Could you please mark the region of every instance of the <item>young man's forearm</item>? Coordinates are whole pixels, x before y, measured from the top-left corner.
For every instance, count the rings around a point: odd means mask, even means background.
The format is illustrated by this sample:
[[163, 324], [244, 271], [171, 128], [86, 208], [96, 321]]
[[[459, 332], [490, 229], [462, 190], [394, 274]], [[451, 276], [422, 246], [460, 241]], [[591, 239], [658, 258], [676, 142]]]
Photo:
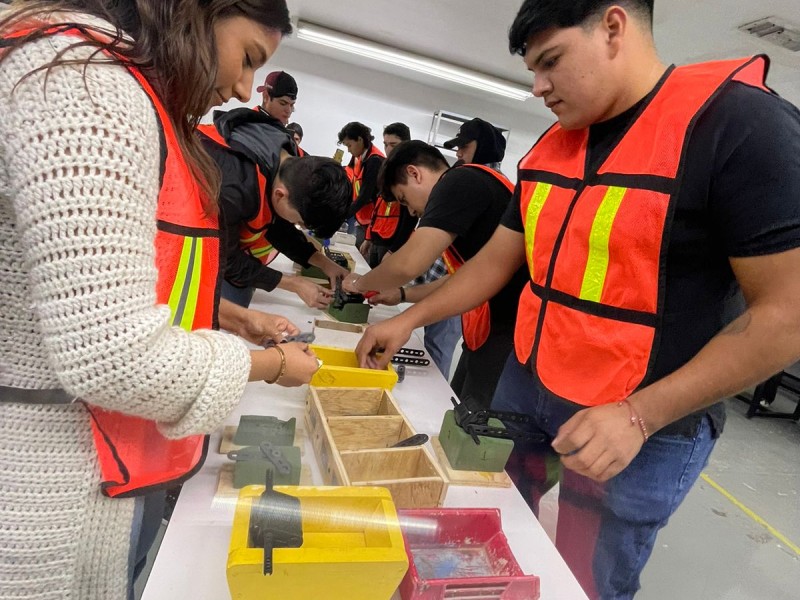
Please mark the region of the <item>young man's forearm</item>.
[[227, 300], [222, 298], [219, 305], [218, 316], [220, 328], [239, 336], [247, 319], [247, 309]]
[[423, 300], [401, 313], [400, 317], [415, 328], [430, 324], [446, 318], [462, 314], [495, 296], [509, 281], [517, 270], [524, 262], [524, 235], [501, 226], [480, 252], [461, 267], [433, 292]]
[[652, 433], [670, 423], [763, 381], [796, 361], [800, 355], [800, 318], [791, 307], [764, 304], [751, 307], [708, 342], [694, 358], [675, 372], [632, 395], [630, 400], [644, 419]]
[[448, 281], [449, 276], [445, 276], [435, 281], [420, 285], [410, 286], [403, 286], [405, 293], [406, 301], [410, 303], [416, 303], [420, 302], [432, 294]]

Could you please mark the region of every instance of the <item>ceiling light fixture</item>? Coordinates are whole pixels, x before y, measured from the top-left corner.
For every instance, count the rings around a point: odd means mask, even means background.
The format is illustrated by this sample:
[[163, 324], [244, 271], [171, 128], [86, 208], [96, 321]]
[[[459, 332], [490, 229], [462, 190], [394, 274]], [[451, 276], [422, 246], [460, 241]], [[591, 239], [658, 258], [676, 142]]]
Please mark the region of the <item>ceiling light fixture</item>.
[[318, 44], [363, 57], [408, 69], [420, 73], [487, 92], [522, 101], [532, 97], [531, 90], [523, 86], [497, 78], [485, 75], [436, 60], [416, 55], [321, 27], [300, 20], [296, 29], [298, 39]]

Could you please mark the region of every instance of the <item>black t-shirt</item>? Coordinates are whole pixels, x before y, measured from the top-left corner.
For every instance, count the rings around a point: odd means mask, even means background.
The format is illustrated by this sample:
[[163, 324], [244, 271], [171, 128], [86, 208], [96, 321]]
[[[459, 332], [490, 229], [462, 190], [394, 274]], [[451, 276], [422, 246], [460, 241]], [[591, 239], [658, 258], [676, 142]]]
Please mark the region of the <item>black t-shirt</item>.
[[[734, 81], [729, 84], [700, 117], [690, 138], [666, 258], [666, 283], [663, 330], [657, 347], [654, 367], [645, 385], [662, 378], [685, 364], [717, 333], [744, 310], [744, 301], [729, 263], [729, 257], [749, 257], [776, 253], [800, 247], [800, 111], [782, 98]], [[603, 162], [633, 120], [644, 100], [619, 116], [590, 128], [589, 163], [594, 170]], [[503, 224], [516, 231], [524, 231], [519, 205], [519, 186], [514, 201], [502, 219]]]
[[[456, 236], [452, 245], [465, 262], [477, 254], [493, 235], [512, 198], [512, 194], [496, 177], [481, 170], [466, 166], [448, 170], [431, 191], [424, 213], [420, 220], [418, 228], [431, 227], [445, 231]], [[517, 271], [507, 285], [490, 300], [490, 308], [493, 332], [506, 332], [513, 330], [520, 293], [527, 281], [527, 270], [523, 267]]]

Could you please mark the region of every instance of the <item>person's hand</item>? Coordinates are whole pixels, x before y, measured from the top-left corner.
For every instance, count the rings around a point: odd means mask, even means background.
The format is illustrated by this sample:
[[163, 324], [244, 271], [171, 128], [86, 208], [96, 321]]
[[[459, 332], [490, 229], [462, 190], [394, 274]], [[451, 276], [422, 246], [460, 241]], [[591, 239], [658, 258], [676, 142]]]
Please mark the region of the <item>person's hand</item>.
[[324, 309], [329, 305], [332, 300], [333, 292], [321, 286], [306, 278], [298, 277], [297, 276], [293, 291], [303, 300], [306, 305], [312, 308]]
[[355, 273], [351, 273], [343, 279], [342, 284], [342, 288], [345, 292], [350, 293], [362, 293], [358, 287], [358, 283], [361, 277], [362, 276]]
[[246, 319], [242, 324], [239, 335], [251, 343], [258, 345], [262, 345], [270, 340], [280, 344], [287, 336], [299, 334], [299, 328], [282, 316], [260, 312], [252, 309], [248, 309]]
[[351, 273], [341, 265], [334, 262], [329, 258], [323, 254], [325, 259], [319, 262], [319, 267], [328, 279], [335, 282], [337, 277], [347, 277]]
[[363, 335], [356, 348], [356, 354], [361, 368], [383, 369], [387, 366], [394, 355], [409, 339], [413, 331], [413, 327], [407, 327], [401, 315], [368, 327]]
[[371, 240], [364, 240], [359, 248], [360, 254], [367, 260], [372, 244]]
[[599, 482], [607, 481], [625, 469], [639, 452], [644, 442], [644, 437], [638, 425], [632, 426], [630, 409], [627, 404], [614, 403], [585, 409], [579, 412], [561, 426], [552, 444], [555, 451], [562, 455], [561, 460], [564, 467]]
[[351, 272], [347, 269], [328, 259], [321, 268], [321, 269], [330, 280], [331, 282], [335, 282], [336, 278], [340, 276], [346, 278]]
[[390, 288], [392, 289], [381, 291], [367, 299], [370, 305], [377, 305], [381, 304], [390, 306], [394, 306], [400, 303], [401, 300], [399, 288]]
[[309, 348], [308, 344], [302, 343], [285, 343], [280, 345], [280, 349], [283, 353], [285, 357], [285, 370], [275, 383], [283, 387], [296, 387], [309, 383], [312, 377], [320, 367], [320, 365], [313, 351]]

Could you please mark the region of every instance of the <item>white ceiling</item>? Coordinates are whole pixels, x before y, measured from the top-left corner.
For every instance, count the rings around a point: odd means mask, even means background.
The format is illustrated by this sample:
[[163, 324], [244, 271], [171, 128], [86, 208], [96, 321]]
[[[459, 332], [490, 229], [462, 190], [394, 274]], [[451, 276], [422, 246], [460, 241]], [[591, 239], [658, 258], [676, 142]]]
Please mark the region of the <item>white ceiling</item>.
[[[293, 17], [359, 37], [527, 85], [532, 81], [520, 59], [509, 54], [507, 47], [507, 32], [521, 3], [517, 0], [349, 0], [335, 2], [329, 0], [288, 0]], [[767, 16], [779, 16], [800, 25], [800, 1], [791, 0], [656, 0], [655, 29], [657, 45], [663, 60], [677, 64], [766, 52], [773, 58], [769, 82], [780, 93], [796, 103], [800, 103], [800, 54], [767, 45], [737, 30], [739, 25]], [[287, 47], [318, 54], [322, 51], [329, 57], [420, 81], [420, 76], [412, 77], [397, 68], [337, 55], [336, 51], [323, 49], [295, 39], [286, 40]], [[552, 118], [537, 99], [524, 102], [526, 111]], [[520, 110], [522, 102], [494, 100]], [[433, 85], [453, 88], [451, 84], [429, 81]]]

